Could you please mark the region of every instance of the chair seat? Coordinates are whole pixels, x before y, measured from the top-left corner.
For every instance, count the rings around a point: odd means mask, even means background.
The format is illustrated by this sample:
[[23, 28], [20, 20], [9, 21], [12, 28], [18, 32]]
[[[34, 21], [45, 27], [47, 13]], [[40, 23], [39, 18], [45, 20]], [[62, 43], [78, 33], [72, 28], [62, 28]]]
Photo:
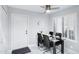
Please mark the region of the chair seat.
[[[63, 41], [58, 41], [54, 44], [57, 46], [63, 43]], [[50, 41], [50, 47], [53, 47], [53, 43], [54, 42]]]
[[57, 45], [63, 44], [62, 43], [62, 41], [58, 41], [54, 44]]

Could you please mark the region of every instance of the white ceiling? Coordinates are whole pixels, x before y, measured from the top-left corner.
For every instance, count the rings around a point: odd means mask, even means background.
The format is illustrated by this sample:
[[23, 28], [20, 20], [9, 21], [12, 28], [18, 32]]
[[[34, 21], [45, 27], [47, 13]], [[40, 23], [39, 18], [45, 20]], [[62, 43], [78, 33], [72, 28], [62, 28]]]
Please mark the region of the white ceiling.
[[[9, 7], [22, 9], [24, 10], [28, 10], [33, 12], [37, 12], [42, 13], [45, 11], [44, 9], [40, 7], [42, 5], [9, 5]], [[56, 10], [52, 10], [52, 12], [56, 12], [61, 10], [66, 9], [72, 6], [73, 5], [55, 5], [53, 6], [59, 7], [60, 7], [60, 8]]]

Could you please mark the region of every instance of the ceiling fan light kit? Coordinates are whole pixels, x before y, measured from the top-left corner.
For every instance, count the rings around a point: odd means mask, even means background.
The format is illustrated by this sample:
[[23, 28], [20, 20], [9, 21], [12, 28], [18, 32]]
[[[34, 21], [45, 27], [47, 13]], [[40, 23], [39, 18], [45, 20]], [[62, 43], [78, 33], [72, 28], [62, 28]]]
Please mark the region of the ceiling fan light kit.
[[46, 14], [50, 14], [51, 12], [51, 10], [46, 10]]

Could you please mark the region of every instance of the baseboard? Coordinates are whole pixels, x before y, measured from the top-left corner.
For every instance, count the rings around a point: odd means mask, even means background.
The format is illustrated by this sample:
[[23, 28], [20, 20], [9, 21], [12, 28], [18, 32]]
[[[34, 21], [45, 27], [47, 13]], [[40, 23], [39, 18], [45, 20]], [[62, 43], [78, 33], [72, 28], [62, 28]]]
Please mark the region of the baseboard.
[[11, 54], [12, 52], [12, 50], [8, 50], [7, 53], [7, 54]]

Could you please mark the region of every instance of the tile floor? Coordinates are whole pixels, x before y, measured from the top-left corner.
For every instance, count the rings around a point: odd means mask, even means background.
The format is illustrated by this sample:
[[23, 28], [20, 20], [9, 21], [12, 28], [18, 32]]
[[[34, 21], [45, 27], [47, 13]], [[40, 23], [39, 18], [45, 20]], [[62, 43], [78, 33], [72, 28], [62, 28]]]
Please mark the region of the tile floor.
[[[53, 54], [53, 48], [50, 49], [50, 51], [44, 53], [45, 49], [44, 51], [45, 47], [39, 48], [41, 47], [35, 46], [29, 46], [29, 47], [31, 50], [31, 52], [27, 54]], [[66, 50], [64, 50], [65, 55], [66, 54], [70, 54], [70, 52]], [[62, 54], [60, 52], [57, 54]], [[57, 51], [59, 51], [58, 49]]]

